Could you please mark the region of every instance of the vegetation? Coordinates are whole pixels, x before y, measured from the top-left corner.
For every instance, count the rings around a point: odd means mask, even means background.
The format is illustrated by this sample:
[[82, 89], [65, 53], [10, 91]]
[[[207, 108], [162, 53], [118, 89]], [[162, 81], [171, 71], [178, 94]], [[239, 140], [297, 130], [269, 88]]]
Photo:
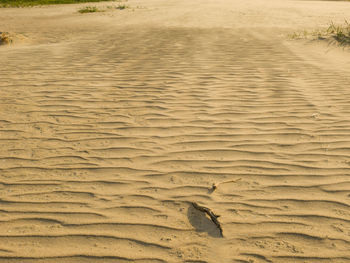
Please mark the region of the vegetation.
[[87, 6], [85, 7], [84, 7], [78, 10], [79, 13], [90, 13], [102, 11], [97, 8], [98, 7], [92, 6]]
[[127, 8], [129, 8], [129, 6], [128, 6], [124, 4], [125, 5], [120, 5], [116, 6], [116, 9], [123, 10]]
[[[86, 13], [103, 12], [107, 10], [105, 9], [99, 9], [95, 6], [87, 6], [78, 10], [78, 12], [84, 14], [82, 13]], [[129, 6], [125, 5], [120, 5], [116, 6], [108, 6], [105, 8], [110, 9], [116, 9], [123, 10], [127, 8], [129, 8]]]
[[[114, 1], [112, 0], [0, 0], [0, 7], [27, 7], [41, 5], [63, 4], [83, 3], [93, 2], [110, 1]], [[118, 0], [114, 2], [121, 2], [124, 0]]]
[[13, 43], [12, 42], [12, 40], [9, 34], [5, 32], [0, 32], [0, 45], [9, 44]]
[[291, 36], [292, 39], [312, 39], [325, 40], [329, 40], [338, 44], [344, 46], [350, 45], [350, 23], [346, 21], [345, 22], [345, 23], [341, 25], [337, 25], [332, 22], [331, 23], [328, 27], [328, 28], [321, 30], [317, 30], [310, 32], [305, 30], [305, 31], [297, 33], [293, 33]]
[[340, 44], [343, 45], [350, 45], [350, 25], [346, 20], [344, 25], [336, 25], [332, 22], [328, 29], [327, 30], [328, 35], [329, 35]]
[[[85, 7], [84, 7], [78, 10], [78, 12], [83, 14], [86, 13], [102, 12], [107, 11], [103, 9], [99, 9], [95, 6], [87, 6]], [[113, 8], [121, 10], [123, 10], [127, 8], [129, 8], [129, 6], [125, 5], [119, 5], [117, 6], [107, 6], [108, 9], [113, 9]]]

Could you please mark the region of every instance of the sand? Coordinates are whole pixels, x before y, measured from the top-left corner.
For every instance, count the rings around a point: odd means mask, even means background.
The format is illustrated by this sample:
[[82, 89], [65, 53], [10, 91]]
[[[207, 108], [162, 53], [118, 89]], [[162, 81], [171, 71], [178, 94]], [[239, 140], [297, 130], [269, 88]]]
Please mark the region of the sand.
[[[0, 262], [40, 263], [117, 262], [208, 262], [213, 263], [308, 262], [350, 262], [350, 88], [350, 52], [326, 42], [293, 41], [287, 36], [295, 31], [325, 27], [332, 20], [337, 23], [349, 18], [350, 6], [348, 2], [293, 1], [283, 0], [169, 0], [130, 1], [126, 4], [133, 8], [81, 15], [76, 11], [87, 4], [14, 9], [0, 9], [0, 31], [21, 35], [13, 46], [0, 46]], [[224, 238], [210, 219], [193, 207], [190, 202], [196, 202], [218, 214], [223, 230]], [[105, 7], [112, 3], [100, 3], [94, 5]], [[216, 191], [211, 191], [212, 183], [217, 185]]]

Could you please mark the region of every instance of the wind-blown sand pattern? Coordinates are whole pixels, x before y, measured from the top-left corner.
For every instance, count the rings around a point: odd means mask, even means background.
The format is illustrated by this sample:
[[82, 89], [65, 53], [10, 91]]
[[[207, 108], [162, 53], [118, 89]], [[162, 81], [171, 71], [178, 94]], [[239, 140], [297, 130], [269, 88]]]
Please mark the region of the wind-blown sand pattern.
[[[21, 33], [28, 37], [27, 42], [0, 49], [0, 262], [42, 263], [57, 262], [198, 262], [350, 262], [350, 106], [350, 55], [346, 51], [316, 43], [308, 44], [288, 41], [286, 36], [295, 30], [327, 23], [333, 16], [342, 21], [350, 11], [349, 3], [337, 2], [255, 1], [157, 1], [129, 2], [131, 6], [144, 5], [142, 9], [80, 15], [75, 5], [22, 9], [0, 9], [0, 25], [4, 31]], [[195, 201], [219, 214], [224, 233], [223, 239], [213, 223], [190, 205]], [[213, 193], [210, 189], [213, 183], [218, 187]]]

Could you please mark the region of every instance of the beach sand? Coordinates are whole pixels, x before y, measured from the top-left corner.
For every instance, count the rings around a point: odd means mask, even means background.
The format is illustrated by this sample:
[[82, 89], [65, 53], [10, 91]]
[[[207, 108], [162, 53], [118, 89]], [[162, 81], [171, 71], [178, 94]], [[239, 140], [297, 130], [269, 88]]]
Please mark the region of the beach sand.
[[[291, 40], [288, 36], [294, 32], [325, 27], [332, 21], [342, 23], [350, 14], [350, 2], [266, 0], [154, 0], [140, 1], [130, 0], [128, 9], [85, 14], [76, 11], [86, 5], [105, 7], [113, 3], [53, 6], [13, 9], [0, 9], [0, 31], [20, 35], [13, 45], [0, 46], [0, 263], [150, 262], [225, 263], [350, 262], [350, 54], [348, 50], [320, 41]], [[223, 237], [210, 219], [192, 206], [191, 201], [210, 209], [216, 214], [223, 229]]]

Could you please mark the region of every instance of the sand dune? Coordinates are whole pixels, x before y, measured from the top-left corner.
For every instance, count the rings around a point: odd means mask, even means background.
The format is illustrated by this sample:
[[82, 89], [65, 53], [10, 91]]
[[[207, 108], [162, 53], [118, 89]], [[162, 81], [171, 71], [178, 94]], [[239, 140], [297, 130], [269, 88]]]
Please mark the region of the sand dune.
[[[350, 11], [350, 3], [340, 2], [294, 1], [151, 1], [129, 1], [130, 6], [142, 8], [83, 15], [77, 13], [78, 5], [44, 7], [28, 9], [0, 9], [0, 26], [3, 31], [14, 32], [26, 36], [25, 40], [0, 49], [0, 262], [104, 262], [340, 262], [350, 262], [350, 157], [350, 110], [349, 106], [350, 58], [348, 51], [319, 42], [308, 43], [288, 40], [287, 35], [297, 30], [325, 25], [331, 20], [342, 21]], [[193, 201], [211, 209], [218, 215], [224, 231], [223, 239], [211, 220], [192, 206]], [[217, 185], [216, 191], [210, 190], [213, 183]]]

